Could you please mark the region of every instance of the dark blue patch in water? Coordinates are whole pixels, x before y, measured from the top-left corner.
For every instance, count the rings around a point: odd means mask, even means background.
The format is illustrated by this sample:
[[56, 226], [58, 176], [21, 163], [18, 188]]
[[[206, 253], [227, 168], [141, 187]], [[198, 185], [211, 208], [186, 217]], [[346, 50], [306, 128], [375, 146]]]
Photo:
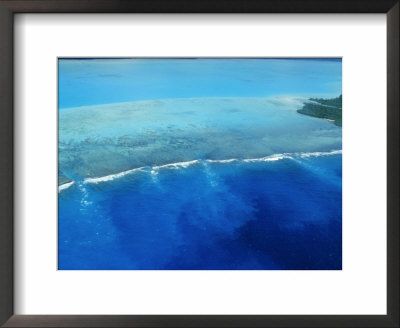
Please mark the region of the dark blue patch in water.
[[148, 172], [140, 172], [112, 181], [95, 184], [76, 184], [59, 194], [59, 269], [157, 269], [180, 270], [192, 269], [301, 270], [340, 270], [342, 266], [342, 188], [341, 155], [330, 156], [295, 159], [285, 159], [273, 162], [245, 163], [204, 163], [178, 169], [162, 169], [155, 176]]

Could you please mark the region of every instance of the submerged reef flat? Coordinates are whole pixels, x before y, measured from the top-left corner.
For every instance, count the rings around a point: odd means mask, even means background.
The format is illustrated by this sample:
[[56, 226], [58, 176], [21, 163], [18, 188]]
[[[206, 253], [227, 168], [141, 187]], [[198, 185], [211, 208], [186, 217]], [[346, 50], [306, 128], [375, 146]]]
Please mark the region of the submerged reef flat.
[[330, 151], [336, 149], [341, 149], [341, 128], [327, 121], [299, 114], [297, 110], [303, 106], [303, 100], [294, 98], [276, 97], [272, 98], [188, 98], [142, 101], [60, 109], [59, 114], [59, 184], [104, 176], [142, 167], [151, 167], [196, 160], [224, 160], [232, 158], [257, 158], [283, 153]]

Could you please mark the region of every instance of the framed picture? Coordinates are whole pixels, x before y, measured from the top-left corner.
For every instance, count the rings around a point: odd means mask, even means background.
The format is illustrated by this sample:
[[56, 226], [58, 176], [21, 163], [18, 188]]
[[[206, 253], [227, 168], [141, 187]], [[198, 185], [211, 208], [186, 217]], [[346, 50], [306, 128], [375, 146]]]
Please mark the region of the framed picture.
[[312, 1], [197, 3], [151, 1], [4, 1], [0, 1], [1, 27], [1, 147], [1, 221], [0, 322], [4, 327], [198, 326], [333, 327], [398, 327], [399, 172], [399, 1]]

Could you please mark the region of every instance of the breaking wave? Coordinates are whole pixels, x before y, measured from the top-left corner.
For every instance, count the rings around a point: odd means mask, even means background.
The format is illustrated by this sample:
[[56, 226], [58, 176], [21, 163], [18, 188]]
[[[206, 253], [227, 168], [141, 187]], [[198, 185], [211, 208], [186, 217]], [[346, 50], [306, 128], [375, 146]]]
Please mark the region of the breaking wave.
[[[208, 159], [203, 162], [210, 163], [222, 163], [220, 164], [236, 162], [238, 163], [242, 162], [246, 163], [267, 162], [273, 162], [285, 159], [307, 158], [342, 154], [342, 150], [333, 150], [326, 152], [301, 152], [289, 153], [275, 154], [259, 158], [249, 158], [245, 159], [235, 158], [219, 160], [214, 160]], [[159, 170], [166, 169], [184, 169], [196, 164], [202, 163], [202, 160], [197, 159], [191, 161], [172, 163], [150, 167], [141, 167], [101, 177], [91, 178], [87, 178], [83, 180], [83, 183], [91, 184], [95, 184], [114, 180], [135, 172], [148, 170], [153, 175], [157, 175]], [[74, 184], [74, 181], [60, 185], [58, 188], [59, 192], [68, 188]]]
[[152, 168], [153, 170], [157, 170], [167, 168], [177, 169], [180, 168], [186, 168], [193, 164], [200, 163], [200, 160], [191, 160], [193, 161], [180, 162], [167, 164], [159, 166], [153, 166]]
[[96, 184], [102, 182], [111, 181], [115, 179], [119, 178], [134, 172], [141, 171], [146, 167], [140, 167], [138, 168], [132, 169], [114, 174], [109, 175], [101, 177], [95, 178], [88, 178], [84, 179], [84, 183], [94, 183]]
[[70, 181], [72, 182], [65, 183], [59, 186], [58, 185], [58, 190], [59, 192], [68, 188], [72, 186], [75, 182], [74, 181]]

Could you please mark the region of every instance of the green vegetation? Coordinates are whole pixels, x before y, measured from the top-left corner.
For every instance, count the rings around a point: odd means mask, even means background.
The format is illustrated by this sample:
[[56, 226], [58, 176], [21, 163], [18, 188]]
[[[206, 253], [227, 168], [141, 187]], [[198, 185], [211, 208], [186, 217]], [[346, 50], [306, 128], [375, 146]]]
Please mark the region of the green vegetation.
[[338, 126], [342, 126], [342, 95], [338, 96], [340, 97], [330, 99], [314, 98], [310, 98], [308, 103], [304, 104], [302, 109], [297, 110], [298, 113], [306, 115], [325, 119], [332, 120], [334, 124]]

